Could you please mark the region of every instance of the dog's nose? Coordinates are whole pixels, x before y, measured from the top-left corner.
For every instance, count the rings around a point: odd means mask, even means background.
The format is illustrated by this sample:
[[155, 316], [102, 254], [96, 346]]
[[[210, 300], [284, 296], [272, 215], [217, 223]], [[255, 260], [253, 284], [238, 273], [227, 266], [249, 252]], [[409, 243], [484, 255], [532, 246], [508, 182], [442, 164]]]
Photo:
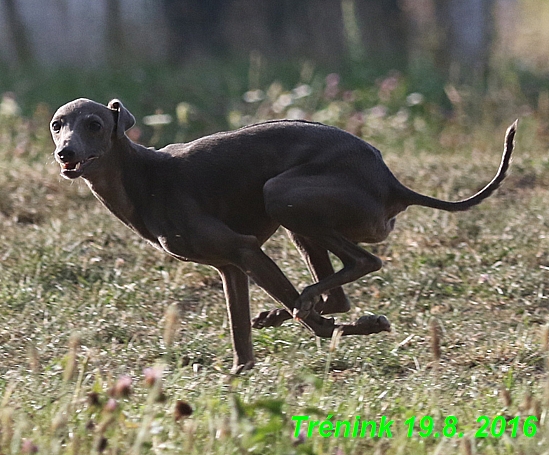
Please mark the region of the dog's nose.
[[75, 151], [70, 147], [68, 146], [63, 148], [57, 152], [57, 155], [62, 162], [67, 162], [72, 160], [75, 156]]

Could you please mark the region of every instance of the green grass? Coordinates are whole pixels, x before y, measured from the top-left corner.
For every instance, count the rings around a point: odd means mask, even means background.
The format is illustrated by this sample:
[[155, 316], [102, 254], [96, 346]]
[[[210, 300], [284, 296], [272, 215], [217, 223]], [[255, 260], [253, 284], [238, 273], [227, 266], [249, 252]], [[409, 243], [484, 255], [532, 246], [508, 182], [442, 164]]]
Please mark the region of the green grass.
[[[237, 377], [229, 375], [232, 353], [222, 290], [215, 270], [203, 266], [175, 261], [149, 247], [103, 208], [83, 183], [60, 179], [47, 129], [50, 111], [43, 109], [24, 117], [0, 117], [0, 454], [32, 453], [63, 454], [244, 454], [465, 454], [468, 441], [482, 454], [544, 454], [549, 446], [546, 326], [549, 312], [549, 156], [547, 152], [547, 121], [533, 112], [521, 119], [511, 174], [498, 193], [470, 212], [450, 214], [415, 207], [400, 216], [395, 231], [385, 243], [367, 247], [384, 260], [384, 269], [346, 286], [354, 308], [340, 320], [354, 320], [368, 311], [385, 314], [393, 324], [393, 333], [318, 341], [296, 323], [253, 333], [257, 367]], [[452, 199], [468, 196], [492, 177], [499, 162], [505, 128], [513, 119], [514, 102], [473, 124], [461, 118], [446, 120], [429, 104], [406, 107], [406, 88], [385, 98], [375, 86], [328, 98], [320, 81], [309, 94], [276, 113], [274, 103], [291, 90], [278, 86], [265, 86], [266, 99], [254, 104], [235, 100], [224, 114], [237, 123], [286, 115], [293, 106], [306, 114], [355, 131], [379, 147], [393, 172], [408, 185], [424, 193]], [[310, 415], [313, 420], [394, 419], [392, 438], [308, 437], [295, 438], [293, 415]], [[474, 438], [482, 415], [492, 418], [537, 415], [541, 420], [536, 436]], [[300, 289], [311, 281], [296, 250], [281, 232], [265, 248]], [[432, 415], [441, 433], [445, 416], [456, 415], [463, 438], [407, 437], [405, 419]], [[252, 288], [252, 314], [275, 305], [262, 290]], [[144, 368], [162, 368], [162, 379], [152, 388], [145, 381]], [[432, 320], [440, 326], [440, 360], [433, 358]], [[127, 397], [118, 379], [126, 375], [133, 380]], [[388, 107], [381, 117], [366, 109], [383, 102]], [[174, 413], [184, 402], [193, 408], [190, 417]], [[174, 304], [178, 310], [178, 322], [165, 314]], [[501, 398], [504, 387], [510, 397]]]

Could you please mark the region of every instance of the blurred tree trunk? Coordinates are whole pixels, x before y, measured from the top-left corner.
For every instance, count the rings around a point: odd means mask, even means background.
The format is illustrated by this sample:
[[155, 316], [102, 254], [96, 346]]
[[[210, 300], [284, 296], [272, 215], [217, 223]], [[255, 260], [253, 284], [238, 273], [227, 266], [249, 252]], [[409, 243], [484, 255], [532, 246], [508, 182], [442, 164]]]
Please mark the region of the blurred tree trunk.
[[123, 29], [119, 0], [107, 0], [106, 5], [106, 50], [108, 63], [112, 66], [119, 66], [124, 63], [126, 53], [124, 44]]
[[407, 65], [407, 53], [408, 27], [401, 0], [342, 0], [343, 7], [350, 2], [354, 2], [365, 55], [366, 59], [373, 60], [379, 65], [386, 66], [385, 70], [390, 69], [405, 70]]
[[369, 61], [383, 70], [395, 68], [406, 70], [408, 29], [405, 15], [401, 7], [401, 0], [167, 0], [163, 0], [162, 4], [167, 22], [172, 61], [181, 61], [191, 57], [207, 55], [214, 56], [245, 56], [254, 50], [274, 59], [305, 58], [333, 66], [339, 64], [348, 57], [357, 62]]
[[[224, 15], [224, 11], [230, 0], [162, 0], [166, 19], [169, 27], [168, 36], [170, 50], [169, 54], [172, 61], [179, 62], [187, 57], [206, 54], [216, 56], [225, 55], [226, 46], [222, 31], [221, 22]], [[246, 17], [242, 17], [243, 22], [250, 19]]]
[[437, 65], [449, 80], [456, 83], [477, 84], [484, 85], [486, 82], [493, 31], [493, 16], [492, 12], [494, 0], [435, 0], [435, 6], [436, 16], [440, 31], [440, 43], [436, 57]]
[[23, 64], [31, 62], [33, 57], [32, 48], [28, 37], [26, 28], [17, 8], [17, 2], [14, 0], [3, 0], [4, 5], [4, 9], [6, 13], [6, 22], [10, 33], [13, 38], [13, 42], [16, 58], [18, 63]]
[[340, 1], [330, 0], [230, 0], [223, 19], [223, 32], [230, 51], [237, 55], [245, 55], [251, 51], [258, 51], [270, 58], [282, 60], [295, 59], [311, 59], [318, 63], [332, 63], [340, 61], [345, 49]]

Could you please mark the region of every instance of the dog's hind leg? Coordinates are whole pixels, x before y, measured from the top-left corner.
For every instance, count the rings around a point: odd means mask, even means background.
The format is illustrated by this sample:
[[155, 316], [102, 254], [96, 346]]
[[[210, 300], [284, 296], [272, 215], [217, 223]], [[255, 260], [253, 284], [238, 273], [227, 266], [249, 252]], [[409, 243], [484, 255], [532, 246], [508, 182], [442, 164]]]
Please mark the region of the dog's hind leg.
[[[287, 233], [304, 259], [315, 282], [317, 282], [334, 274], [334, 269], [327, 250], [308, 238], [297, 234], [287, 230]], [[346, 295], [341, 287], [337, 287], [325, 293], [315, 306], [315, 310], [321, 314], [346, 313], [350, 308], [350, 302]], [[260, 313], [253, 319], [253, 328], [275, 327], [279, 326], [285, 321], [293, 317], [285, 309], [275, 309], [268, 311], [264, 311]]]
[[309, 311], [316, 308], [316, 303], [319, 297], [333, 289], [339, 289], [344, 284], [352, 282], [360, 278], [381, 268], [382, 264], [380, 259], [344, 237], [334, 232], [332, 235], [324, 235], [316, 237], [315, 240], [320, 245], [330, 251], [340, 259], [343, 264], [343, 268], [337, 272], [322, 278], [316, 283], [304, 289], [295, 305], [297, 310], [296, 316], [301, 317], [305, 317]]
[[[334, 274], [335, 272], [327, 250], [314, 241], [308, 238], [289, 231], [287, 231], [290, 237], [296, 246], [306, 262], [315, 282], [318, 282]], [[336, 287], [323, 294], [321, 298], [314, 308], [321, 314], [325, 314], [344, 313], [350, 311], [350, 302], [345, 293], [342, 287]]]

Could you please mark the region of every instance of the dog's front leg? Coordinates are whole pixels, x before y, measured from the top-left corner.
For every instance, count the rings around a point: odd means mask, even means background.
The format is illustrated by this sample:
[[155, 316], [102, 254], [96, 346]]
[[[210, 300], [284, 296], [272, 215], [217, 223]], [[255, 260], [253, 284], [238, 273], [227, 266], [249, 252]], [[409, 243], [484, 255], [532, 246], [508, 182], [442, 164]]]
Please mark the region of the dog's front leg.
[[[173, 256], [185, 260], [195, 260], [200, 257], [200, 262], [215, 266], [221, 274], [224, 284], [227, 300], [235, 350], [235, 370], [240, 369], [240, 365], [253, 361], [249, 307], [248, 285], [247, 276], [285, 307], [287, 312], [291, 314], [300, 295], [278, 266], [263, 252], [255, 236], [237, 234], [213, 219], [209, 222], [200, 224], [200, 234], [189, 233], [184, 237], [180, 235], [166, 235], [158, 236], [158, 242], [164, 250]], [[330, 337], [334, 329], [334, 320], [321, 317], [314, 309], [299, 321], [307, 328], [318, 336]], [[186, 253], [190, 243], [187, 239], [193, 239], [192, 248], [195, 257], [187, 258]]]
[[[266, 255], [261, 249], [256, 239], [251, 236], [241, 236], [240, 242], [234, 247], [234, 251], [231, 257], [231, 261], [247, 274], [256, 284], [262, 288], [276, 300], [285, 306], [286, 311], [280, 309], [283, 320], [287, 318], [293, 311], [295, 307], [295, 303], [299, 298], [299, 293], [273, 260]], [[328, 337], [332, 335], [335, 325], [334, 320], [325, 318], [316, 312], [314, 308], [303, 318], [299, 319], [302, 324], [317, 336]]]
[[226, 299], [234, 356], [232, 372], [236, 374], [242, 371], [250, 369], [254, 366], [254, 360], [251, 329], [248, 276], [238, 268], [232, 265], [227, 265], [219, 268], [218, 269], [222, 279]]

